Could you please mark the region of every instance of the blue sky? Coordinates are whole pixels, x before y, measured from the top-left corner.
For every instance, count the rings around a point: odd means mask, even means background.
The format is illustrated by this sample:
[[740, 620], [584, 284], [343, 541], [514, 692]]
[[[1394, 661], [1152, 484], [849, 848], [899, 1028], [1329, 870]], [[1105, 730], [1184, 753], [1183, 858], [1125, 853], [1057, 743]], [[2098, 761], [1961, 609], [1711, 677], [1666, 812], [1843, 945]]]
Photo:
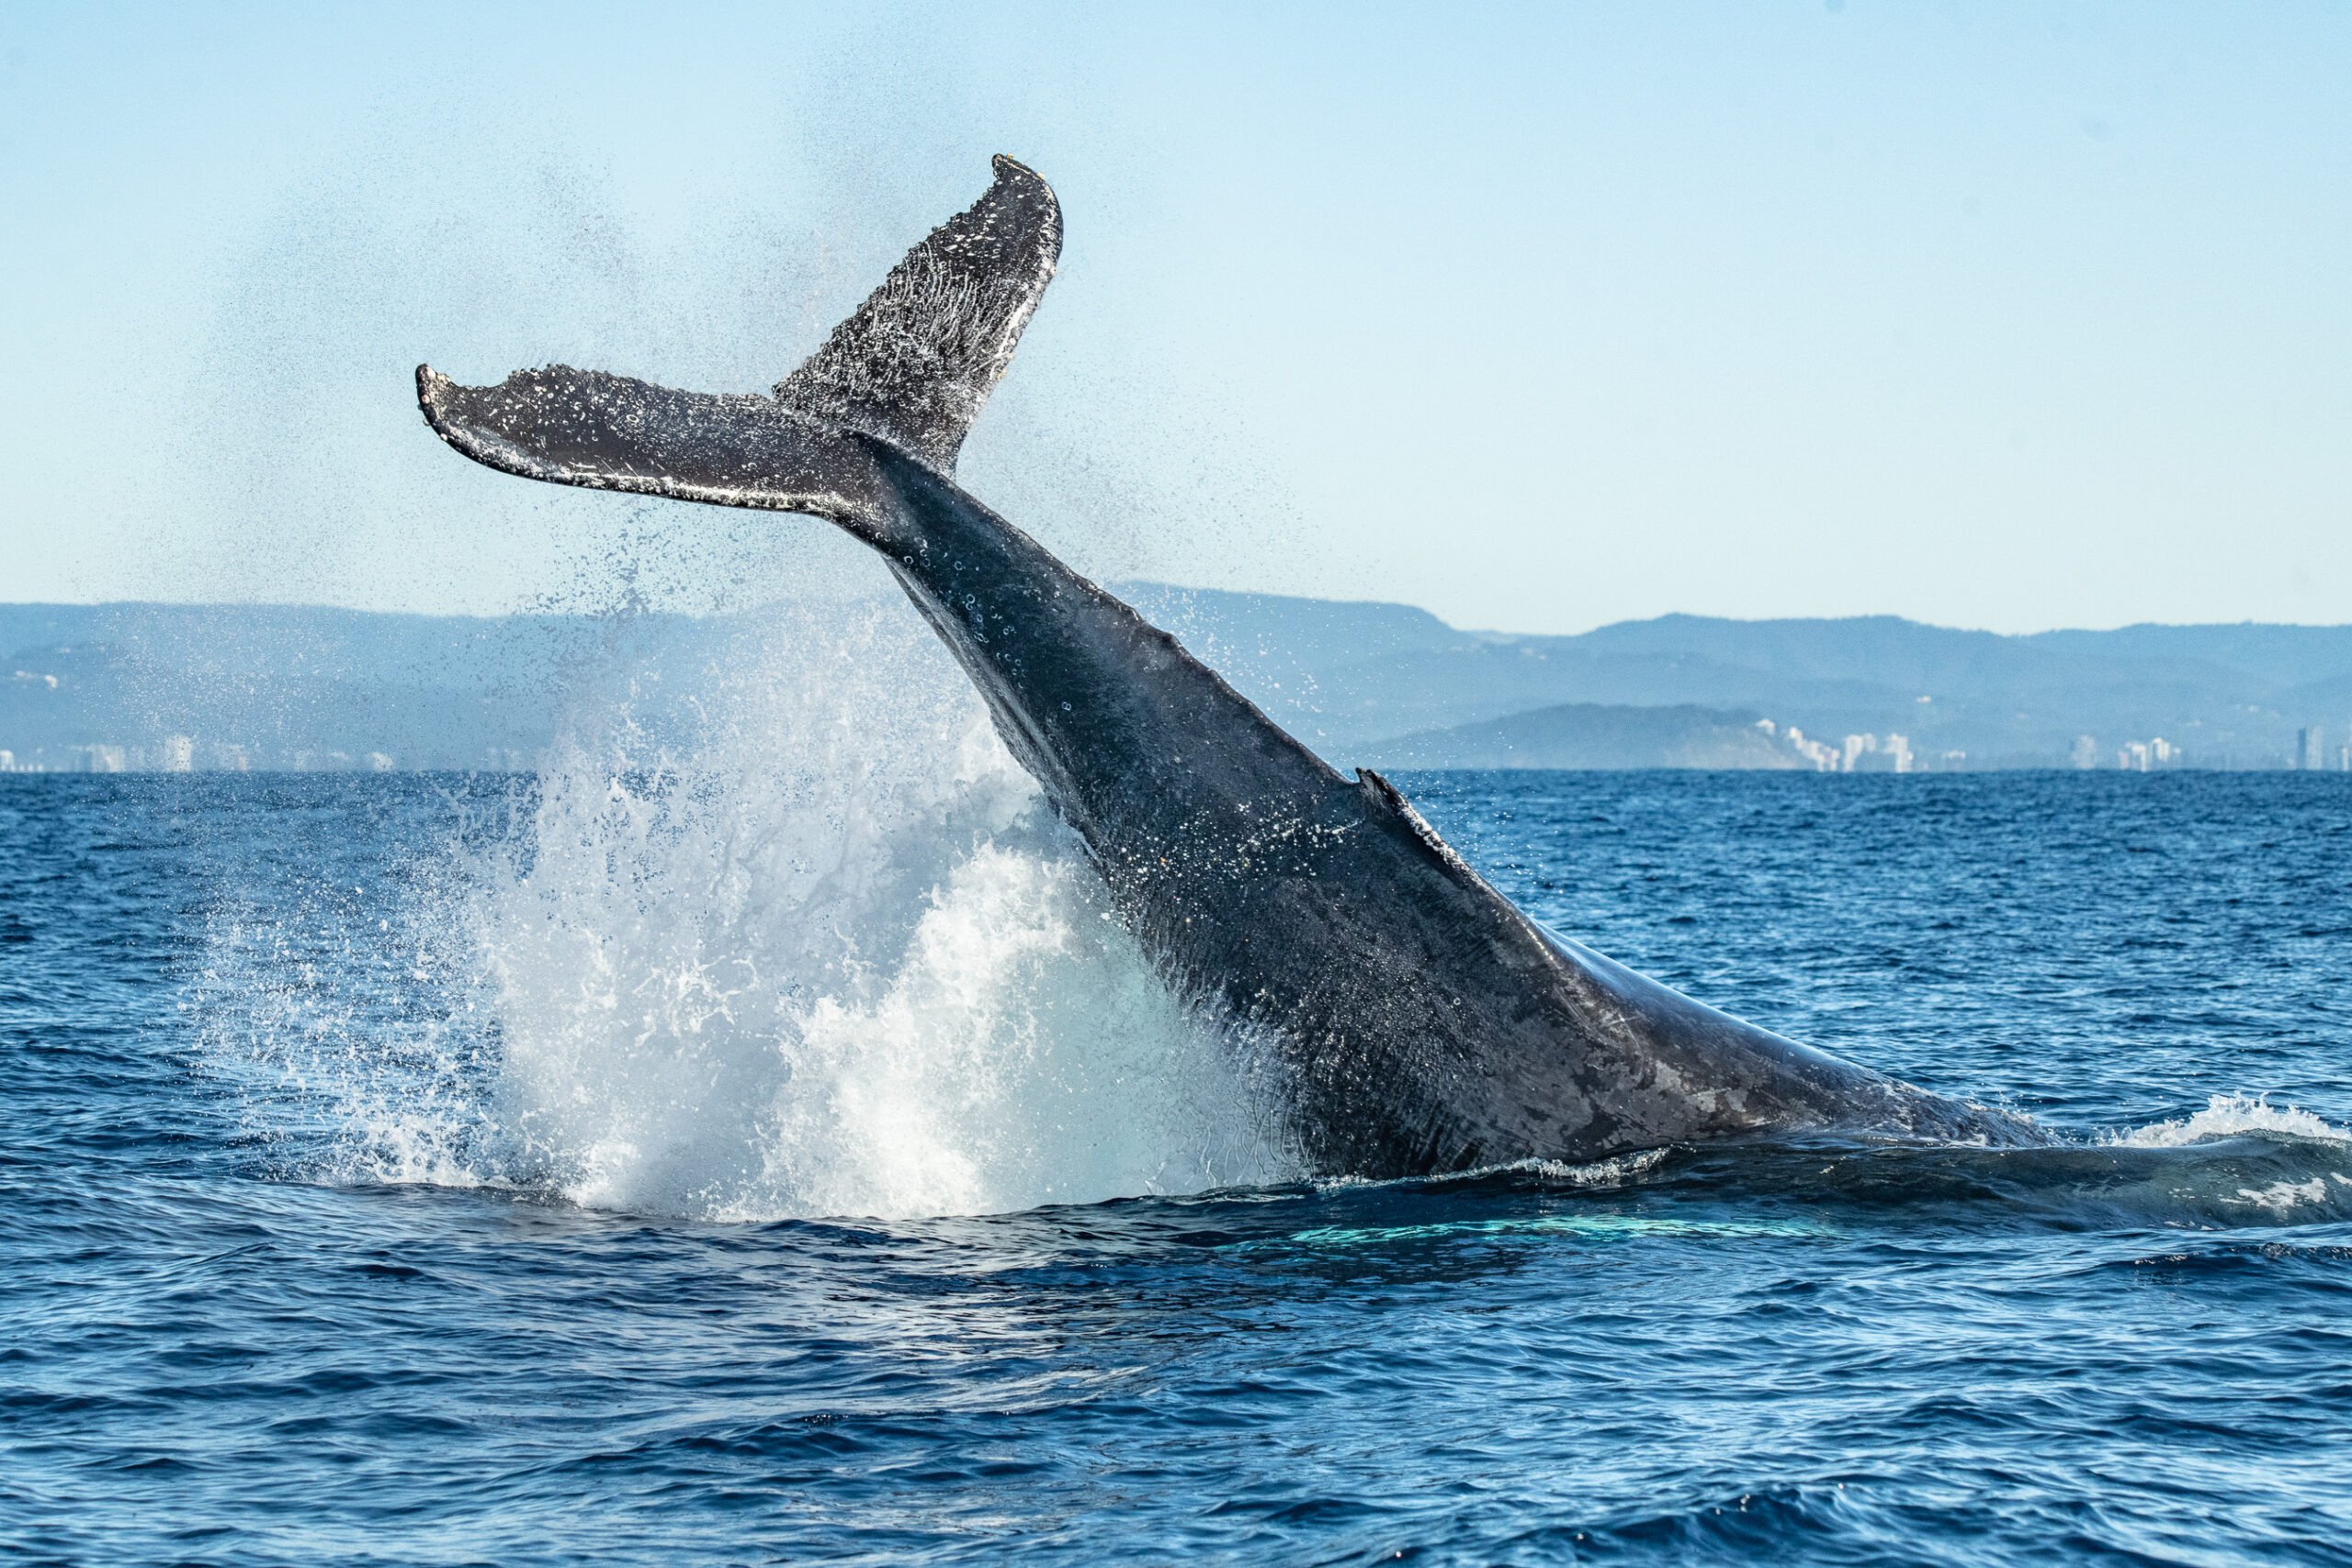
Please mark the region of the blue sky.
[[711, 389], [765, 389], [918, 237], [986, 186], [989, 153], [1020, 155], [1057, 185], [1069, 227], [1062, 272], [965, 459], [965, 481], [1090, 572], [1415, 603], [1464, 625], [1556, 632], [1676, 610], [1750, 617], [1886, 613], [2002, 631], [2161, 620], [2352, 621], [2352, 8], [2342, 6], [1809, 5], [1214, 7], [590, 6], [15, 6], [0, 11], [2, 444], [14, 479], [0, 521], [0, 599], [257, 598], [476, 613], [593, 599], [621, 577], [681, 607], [877, 585], [875, 570], [818, 525], [533, 487], [463, 464], [414, 415], [407, 374], [421, 358], [474, 381], [556, 359]]

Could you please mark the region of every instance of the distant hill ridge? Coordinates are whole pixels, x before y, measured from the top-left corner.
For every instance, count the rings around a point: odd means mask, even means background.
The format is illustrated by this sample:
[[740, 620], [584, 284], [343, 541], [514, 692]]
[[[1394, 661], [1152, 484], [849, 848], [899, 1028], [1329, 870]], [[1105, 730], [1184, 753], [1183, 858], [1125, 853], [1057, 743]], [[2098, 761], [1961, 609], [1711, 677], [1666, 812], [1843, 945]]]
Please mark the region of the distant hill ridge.
[[1847, 735], [1904, 734], [1923, 766], [2073, 766], [2085, 735], [2095, 761], [2112, 767], [2118, 750], [2163, 738], [2192, 765], [2271, 768], [2299, 761], [2298, 731], [2313, 732], [2328, 762], [2352, 739], [2352, 626], [2151, 626], [2017, 636], [1930, 626], [1893, 616], [1744, 622], [1677, 614], [1566, 637], [1462, 631], [1404, 605], [1363, 605], [1357, 658], [1313, 660], [1288, 655], [1281, 626], [1291, 615], [1312, 619], [1320, 647], [1333, 644], [1338, 608], [1327, 602], [1127, 582], [1119, 592], [1210, 658], [1240, 689], [1327, 752], [1381, 751], [1381, 742], [1405, 736], [1441, 755], [1431, 734], [1566, 704], [1748, 711], [1838, 743]]
[[[2230, 767], [2337, 766], [2352, 741], [2352, 626], [2149, 626], [2016, 637], [1929, 626], [1893, 616], [1745, 622], [1676, 615], [1556, 637], [1460, 630], [1409, 604], [1340, 602], [1127, 581], [1114, 589], [1335, 763], [1394, 766], [1815, 766], [1868, 737], [1860, 766], [1892, 754], [1890, 737], [1902, 736], [1907, 767], [2114, 766], [2136, 741], [2154, 765]], [[568, 669], [623, 657], [686, 671], [761, 617], [634, 616], [625, 656], [613, 649], [614, 623], [589, 615], [430, 616], [298, 605], [0, 604], [0, 649], [9, 649], [0, 701], [0, 745], [17, 767], [523, 766], [551, 736]]]

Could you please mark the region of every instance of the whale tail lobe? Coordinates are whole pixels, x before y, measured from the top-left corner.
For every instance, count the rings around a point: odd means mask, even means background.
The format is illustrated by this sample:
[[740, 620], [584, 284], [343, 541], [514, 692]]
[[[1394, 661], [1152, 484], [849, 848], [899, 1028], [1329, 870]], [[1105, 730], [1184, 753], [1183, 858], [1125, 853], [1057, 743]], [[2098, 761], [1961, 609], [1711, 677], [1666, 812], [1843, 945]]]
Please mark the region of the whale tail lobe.
[[774, 389], [779, 403], [817, 419], [878, 435], [950, 475], [967, 429], [1011, 362], [1017, 343], [1056, 269], [1061, 241], [1061, 216], [1053, 192], [1034, 172], [1007, 157], [998, 156], [991, 190], [914, 247], [856, 312], [836, 328], [826, 344]]
[[854, 315], [768, 396], [687, 393], [626, 378], [560, 366], [516, 373], [497, 387], [466, 388], [422, 365], [417, 371], [419, 403], [435, 431], [466, 455], [496, 468], [543, 480], [739, 506], [814, 513], [856, 527], [873, 522], [873, 456], [856, 436], [878, 438], [949, 476], [972, 423], [1003, 373], [1057, 263], [1062, 231], [1058, 205], [1049, 186], [1026, 166], [1000, 155], [990, 190], [914, 247]]

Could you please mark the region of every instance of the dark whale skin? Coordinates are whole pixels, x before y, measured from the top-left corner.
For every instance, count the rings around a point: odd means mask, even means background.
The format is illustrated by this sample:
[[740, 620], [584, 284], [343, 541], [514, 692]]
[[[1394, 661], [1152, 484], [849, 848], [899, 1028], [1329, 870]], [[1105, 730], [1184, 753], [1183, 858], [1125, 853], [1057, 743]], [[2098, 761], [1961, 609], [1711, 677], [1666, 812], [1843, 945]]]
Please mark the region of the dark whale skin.
[[1927, 1093], [1720, 1013], [1544, 929], [1493, 889], [1375, 773], [1347, 781], [1158, 629], [950, 482], [876, 443], [876, 462], [907, 533], [886, 545], [900, 583], [986, 697], [1001, 734], [1087, 846], [1125, 918], [1173, 985], [1281, 1042], [1297, 1135], [1317, 1170], [1379, 1178], [1450, 1171], [1533, 1157], [1580, 1163], [1671, 1143], [1764, 1132], [1828, 1130], [1999, 1143], [2038, 1141], [2021, 1120]]
[[[892, 369], [869, 374], [845, 356], [870, 351], [872, 301], [818, 357], [830, 379], [812, 392], [787, 380], [775, 398], [704, 395], [560, 366], [469, 389], [420, 366], [418, 399], [433, 428], [469, 457], [535, 479], [825, 516], [875, 548], [978, 687], [1005, 743], [1085, 845], [1124, 918], [1171, 987], [1280, 1055], [1275, 1081], [1299, 1148], [1318, 1174], [1397, 1179], [1538, 1158], [1576, 1164], [1691, 1140], [1825, 1133], [2019, 1145], [2047, 1141], [2030, 1121], [1918, 1089], [1710, 1009], [1538, 925], [1492, 888], [1375, 773], [1344, 779], [1163, 633], [956, 485], [945, 469], [1051, 270], [1060, 231], [1050, 190], [1022, 166], [1000, 159], [998, 188], [910, 256], [928, 267], [918, 299], [967, 298], [943, 265], [1031, 266], [1026, 296], [999, 285], [983, 322], [923, 345], [925, 376], [956, 373], [955, 353], [978, 367], [904, 430], [889, 424]], [[956, 251], [959, 223], [992, 249]]]

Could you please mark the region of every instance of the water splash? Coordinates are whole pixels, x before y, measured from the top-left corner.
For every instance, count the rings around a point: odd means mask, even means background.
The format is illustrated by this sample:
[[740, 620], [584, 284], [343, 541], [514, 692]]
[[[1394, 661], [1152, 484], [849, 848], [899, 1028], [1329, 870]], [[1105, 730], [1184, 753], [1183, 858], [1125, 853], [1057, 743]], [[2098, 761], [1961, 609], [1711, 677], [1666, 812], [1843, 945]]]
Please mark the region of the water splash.
[[876, 606], [854, 617], [787, 610], [702, 673], [696, 732], [681, 743], [650, 734], [627, 691], [591, 694], [547, 771], [523, 868], [481, 901], [475, 926], [503, 1037], [497, 1101], [514, 1169], [585, 1204], [740, 1220], [820, 1213], [967, 1213], [1268, 1179], [1289, 1167], [1230, 1044], [1175, 1005], [1111, 909], [1080, 848], [1000, 743], [967, 682], [910, 617]]
[[[339, 1182], [517, 1185], [595, 1207], [724, 1220], [983, 1213], [1286, 1179], [1298, 1168], [1248, 1048], [1175, 1003], [1113, 909], [1081, 848], [1002, 747], [966, 679], [901, 604], [792, 606], [691, 647], [646, 647], [626, 616], [578, 682], [560, 739], [498, 829], [411, 846], [374, 886], [288, 886], [268, 900], [223, 897], [209, 920], [205, 960], [184, 997], [216, 1079], [232, 1084], [246, 1134], [277, 1173]], [[420, 806], [417, 835], [447, 834], [447, 802]]]
[[2206, 1109], [2185, 1118], [2157, 1122], [2111, 1140], [2120, 1146], [2164, 1148], [2179, 1147], [2210, 1139], [2266, 1133], [2298, 1138], [2338, 1143], [2352, 1142], [2352, 1132], [2335, 1127], [2317, 1115], [2293, 1107], [2277, 1108], [2268, 1105], [2267, 1096], [2212, 1095]]
[[[288, 787], [282, 812], [231, 809], [203, 849], [193, 874], [216, 885], [204, 912], [199, 960], [185, 976], [177, 1010], [191, 1024], [196, 1055], [243, 1145], [274, 1177], [366, 1183], [476, 1186], [505, 1179], [495, 1155], [499, 1131], [483, 1089], [494, 1067], [494, 1038], [473, 951], [467, 938], [467, 863], [438, 842], [401, 846], [319, 881], [319, 834], [330, 832], [341, 813], [317, 797], [357, 786], [340, 780], [307, 778]], [[477, 801], [433, 803], [432, 827], [442, 835], [506, 817], [513, 802], [494, 788]]]

